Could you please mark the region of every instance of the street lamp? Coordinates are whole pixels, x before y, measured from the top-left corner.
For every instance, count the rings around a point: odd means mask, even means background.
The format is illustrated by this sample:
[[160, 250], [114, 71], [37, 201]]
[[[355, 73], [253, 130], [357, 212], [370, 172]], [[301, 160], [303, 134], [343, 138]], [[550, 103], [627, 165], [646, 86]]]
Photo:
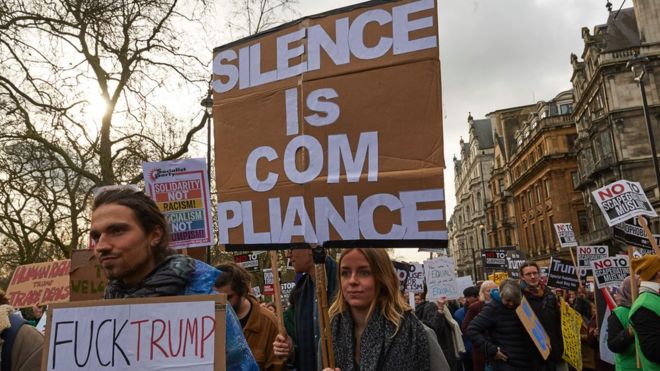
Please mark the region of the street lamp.
[[659, 174], [657, 155], [653, 130], [651, 124], [646, 95], [644, 81], [644, 77], [646, 73], [646, 65], [649, 61], [648, 57], [643, 57], [637, 56], [628, 61], [626, 67], [631, 69], [635, 80], [639, 83], [642, 100], [642, 105], [645, 123], [646, 125], [651, 147], [652, 157], [656, 178], [656, 187], [660, 188], [660, 172]]
[[[204, 109], [204, 119], [206, 120], [207, 130], [207, 173], [210, 179], [211, 173], [211, 148], [212, 124], [211, 120], [212, 116], [213, 101], [212, 96], [212, 89], [208, 88], [207, 96], [199, 103]], [[210, 264], [211, 262], [211, 246], [207, 247], [206, 257], [207, 263]]]

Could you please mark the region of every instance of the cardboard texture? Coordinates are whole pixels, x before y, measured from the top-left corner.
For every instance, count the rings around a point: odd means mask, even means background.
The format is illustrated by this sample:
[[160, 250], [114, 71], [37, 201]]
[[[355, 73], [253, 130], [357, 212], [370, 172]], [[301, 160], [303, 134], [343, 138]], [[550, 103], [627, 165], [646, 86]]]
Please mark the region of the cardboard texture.
[[418, 240], [447, 241], [447, 233], [444, 211], [443, 148], [436, 1], [371, 2], [324, 15], [305, 18], [274, 30], [214, 49], [214, 115], [216, 150], [216, 182], [219, 193], [220, 244], [257, 244], [318, 243], [347, 240]]
[[521, 303], [516, 310], [518, 316], [532, 340], [542, 356], [544, 360], [547, 359], [550, 353], [550, 339], [525, 297], [523, 295]]
[[[53, 316], [55, 312], [59, 310], [93, 308], [99, 308], [117, 306], [123, 306], [128, 307], [129, 317], [131, 312], [138, 312], [130, 309], [134, 306], [138, 306], [146, 304], [161, 304], [183, 303], [214, 302], [215, 314], [214, 353], [214, 359], [213, 366], [208, 370], [219, 371], [226, 371], [226, 365], [225, 353], [226, 343], [226, 295], [222, 294], [215, 295], [204, 295], [148, 298], [137, 298], [110, 300], [100, 300], [70, 303], [59, 303], [52, 305], [50, 309], [47, 313], [48, 318], [46, 327], [44, 349], [42, 356], [41, 371], [54, 370], [49, 365], [49, 355], [52, 350], [52, 343], [54, 334], [53, 323]], [[113, 329], [109, 324], [107, 327], [111, 335], [114, 330], [114, 335], [110, 337], [113, 344], [114, 349], [120, 348], [119, 341], [123, 331], [129, 331], [118, 326]], [[166, 352], [170, 349], [165, 345], [160, 349], [156, 349], [156, 352]], [[191, 350], [197, 354], [197, 345], [190, 342]], [[113, 351], [113, 357], [117, 359], [121, 358], [118, 349], [115, 355]], [[146, 333], [150, 329], [146, 326], [138, 325]], [[64, 353], [59, 357], [71, 357], [71, 353]], [[193, 361], [188, 365], [190, 369], [196, 369]], [[149, 353], [143, 349], [141, 354], [146, 357]], [[135, 357], [137, 354], [129, 353], [125, 353], [129, 357]], [[123, 365], [116, 364], [117, 369], [125, 369]], [[66, 345], [72, 342], [68, 342], [58, 343], [58, 346]], [[151, 340], [157, 342], [163, 339], [157, 339], [151, 338]], [[98, 331], [101, 331], [102, 322], [98, 327]], [[184, 335], [197, 336], [192, 333], [188, 333]], [[94, 349], [90, 348], [87, 352], [92, 353]], [[190, 313], [191, 318], [195, 316], [195, 313]], [[183, 351], [180, 351], [178, 356], [182, 356]], [[90, 369], [82, 366], [80, 369]], [[153, 327], [150, 327], [151, 331], [155, 331]], [[109, 369], [116, 369], [113, 367], [106, 367]], [[97, 345], [96, 352], [100, 351]], [[137, 323], [131, 323], [132, 327]], [[88, 344], [83, 344], [84, 348]], [[166, 331], [162, 334], [164, 337]], [[85, 331], [89, 331], [88, 327]]]
[[71, 257], [70, 278], [70, 301], [73, 302], [91, 300], [98, 300], [103, 299], [106, 285], [108, 280], [97, 258], [92, 250], [74, 250]]
[[69, 278], [70, 260], [55, 261], [17, 266], [11, 280], [7, 288], [6, 295], [11, 305], [17, 309], [31, 307], [34, 305], [44, 305], [69, 301], [70, 292], [69, 283]]

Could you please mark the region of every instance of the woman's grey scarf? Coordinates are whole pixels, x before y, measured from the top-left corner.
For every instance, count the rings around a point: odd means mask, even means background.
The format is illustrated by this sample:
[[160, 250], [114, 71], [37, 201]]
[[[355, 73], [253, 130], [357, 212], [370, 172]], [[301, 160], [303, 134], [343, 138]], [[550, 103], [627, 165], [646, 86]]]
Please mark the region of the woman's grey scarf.
[[385, 370], [408, 371], [426, 371], [430, 370], [429, 346], [427, 336], [421, 322], [409, 311], [404, 314], [398, 331], [394, 337], [396, 329], [395, 325], [384, 317], [377, 307], [369, 319], [361, 338], [360, 355], [360, 366], [356, 365], [354, 358], [355, 341], [353, 328], [354, 324], [349, 310], [334, 317], [331, 323], [336, 366], [343, 371], [374, 371]]

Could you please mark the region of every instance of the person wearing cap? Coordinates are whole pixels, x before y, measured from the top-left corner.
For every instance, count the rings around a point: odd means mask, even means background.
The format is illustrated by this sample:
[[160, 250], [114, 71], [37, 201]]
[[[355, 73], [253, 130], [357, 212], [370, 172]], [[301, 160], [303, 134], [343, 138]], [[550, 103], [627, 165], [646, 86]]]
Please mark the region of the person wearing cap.
[[660, 326], [660, 256], [656, 255], [646, 255], [641, 258], [632, 260], [632, 266], [635, 273], [639, 275], [641, 281], [640, 286], [640, 292], [639, 296], [631, 306], [629, 318], [635, 334], [635, 342], [642, 366], [643, 370], [660, 370]]

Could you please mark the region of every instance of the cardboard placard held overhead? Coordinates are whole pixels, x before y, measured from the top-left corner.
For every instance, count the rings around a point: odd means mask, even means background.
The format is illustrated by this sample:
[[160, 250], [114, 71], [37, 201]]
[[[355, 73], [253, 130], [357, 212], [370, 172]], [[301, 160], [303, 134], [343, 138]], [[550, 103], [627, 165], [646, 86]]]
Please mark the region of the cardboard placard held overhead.
[[505, 270], [507, 267], [507, 250], [503, 249], [482, 249], [482, 254], [484, 261], [484, 267], [487, 269], [500, 269]]
[[594, 198], [605, 218], [609, 226], [614, 226], [619, 223], [623, 222], [636, 216], [644, 215], [651, 217], [657, 217], [657, 213], [649, 201], [640, 183], [624, 180], [620, 180], [591, 192]]
[[591, 262], [597, 260], [608, 257], [609, 255], [609, 247], [605, 245], [600, 246], [577, 246], [577, 263], [578, 267], [591, 269]]
[[70, 302], [103, 299], [107, 282], [107, 278], [93, 250], [74, 250], [71, 257], [70, 278], [70, 284], [71, 288], [70, 298]]
[[445, 297], [450, 300], [457, 299], [461, 296], [458, 291], [457, 278], [455, 273], [453, 259], [448, 257], [441, 257], [430, 260], [427, 260], [423, 262], [427, 289], [427, 301], [434, 301], [441, 297]]
[[150, 163], [143, 163], [143, 167], [146, 192], [156, 203], [165, 216], [171, 228], [171, 236], [170, 247], [177, 249], [209, 246], [215, 244], [215, 237], [212, 218], [209, 181], [206, 159], [200, 158]]
[[629, 257], [625, 255], [617, 255], [613, 257], [609, 257], [593, 261], [591, 263], [597, 288], [614, 287], [618, 288], [625, 278], [625, 277], [629, 275]]
[[563, 259], [551, 258], [548, 273], [547, 285], [552, 287], [565, 289], [573, 291], [577, 291], [579, 284], [577, 276], [576, 269], [579, 269], [580, 279], [581, 283], [585, 281], [587, 276], [587, 268], [578, 268], [573, 265], [572, 261]]
[[113, 370], [138, 369], [161, 369], [184, 368], [191, 371], [225, 371], [226, 311], [226, 295], [200, 295], [189, 296], [107, 300], [54, 304], [48, 312], [45, 347], [42, 357], [42, 370], [63, 371], [104, 369]]
[[59, 261], [55, 261], [17, 266], [7, 288], [6, 295], [10, 304], [15, 308], [23, 308], [30, 307], [34, 305], [44, 305], [53, 303], [68, 302], [70, 295], [69, 278], [70, 260], [63, 260]]
[[432, 0], [407, 0], [394, 2], [373, 1], [298, 20], [269, 31], [214, 49], [213, 69], [216, 181], [220, 197], [218, 208], [219, 242], [228, 245], [264, 245], [274, 249], [279, 245], [370, 240], [391, 241], [417, 247], [413, 240], [446, 246], [447, 236], [443, 175], [444, 168], [436, 2]]
[[550, 353], [550, 339], [531, 307], [527, 300], [523, 295], [521, 303], [516, 310], [516, 312], [524, 327], [542, 356], [544, 360], [547, 359]]
[[[653, 246], [642, 226], [638, 223], [638, 218], [647, 218], [643, 216], [638, 216], [640, 217], [630, 219], [618, 224], [613, 227], [613, 235], [614, 239], [625, 244], [643, 248], [647, 250], [652, 250]], [[660, 245], [660, 234], [653, 234], [656, 245]]]
[[555, 223], [554, 226], [561, 247], [575, 247], [578, 245], [571, 223]]

